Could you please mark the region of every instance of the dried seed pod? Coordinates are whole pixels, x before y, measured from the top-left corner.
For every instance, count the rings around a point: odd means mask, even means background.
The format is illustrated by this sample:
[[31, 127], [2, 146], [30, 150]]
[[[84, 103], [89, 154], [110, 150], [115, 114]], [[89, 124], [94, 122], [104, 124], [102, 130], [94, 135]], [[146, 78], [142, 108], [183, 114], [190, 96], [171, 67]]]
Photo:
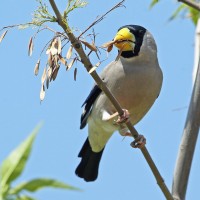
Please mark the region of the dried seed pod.
[[93, 51], [97, 52], [97, 48], [96, 48], [95, 44], [91, 44], [85, 41], [81, 40], [80, 40], [82, 43], [92, 51]]
[[105, 43], [100, 47], [104, 48], [108, 48], [109, 46], [115, 44], [113, 43], [117, 43], [114, 41], [110, 41]]
[[70, 46], [70, 47], [67, 52], [66, 57], [66, 59], [70, 59], [72, 55], [73, 50], [73, 46]]
[[52, 75], [52, 68], [50, 67], [48, 67], [47, 72], [48, 79], [50, 79]]
[[45, 66], [41, 79], [41, 84], [45, 84], [44, 83], [46, 79], [46, 68]]
[[48, 64], [51, 68], [53, 65], [53, 58], [51, 53], [49, 53], [48, 58]]
[[33, 51], [33, 37], [31, 37], [29, 41], [28, 48], [28, 55], [31, 56]]
[[42, 84], [40, 92], [40, 101], [43, 101], [45, 97], [45, 88], [44, 84]]
[[73, 58], [67, 67], [67, 70], [71, 70], [70, 69], [73, 65], [76, 59], [75, 57], [74, 60]]
[[5, 32], [4, 31], [0, 38], [0, 43], [1, 43], [8, 31], [7, 29]]
[[50, 52], [50, 48], [48, 46], [48, 48], [46, 51], [47, 56]]
[[56, 38], [54, 38], [50, 46], [50, 51], [52, 55], [54, 55], [58, 54], [58, 43]]
[[74, 71], [74, 81], [76, 81], [77, 73], [77, 68], [75, 68]]
[[108, 42], [103, 44], [102, 47], [103, 48], [107, 48], [107, 52], [108, 52], [112, 51], [113, 47], [113, 43], [114, 44], [117, 42], [115, 41], [110, 41]]
[[34, 69], [34, 73], [37, 77], [39, 71], [40, 61], [40, 59], [39, 59], [36, 64]]
[[98, 64], [97, 62], [95, 66], [98, 67], [99, 67], [99, 66], [101, 63], [99, 60]]
[[58, 61], [59, 57], [56, 55], [54, 55], [53, 58], [53, 63], [56, 68], [59, 66]]
[[59, 70], [59, 67], [58, 67], [54, 69], [51, 77], [51, 80], [55, 81], [56, 78]]
[[100, 62], [99, 62], [89, 70], [89, 74], [90, 74], [98, 68], [98, 66], [102, 63]]
[[53, 45], [50, 49], [50, 51], [52, 55], [55, 55], [59, 52], [57, 50]]
[[66, 60], [59, 54], [59, 59], [62, 64], [66, 66], [67, 64]]
[[58, 54], [60, 54], [62, 50], [61, 38], [59, 37], [57, 37], [58, 50]]
[[66, 64], [66, 71], [67, 69], [68, 71], [69, 65]]
[[108, 45], [107, 52], [111, 52], [113, 48], [113, 45], [110, 45], [109, 47]]
[[46, 88], [48, 89], [49, 88], [49, 84], [50, 80], [48, 76], [46, 78]]
[[89, 70], [89, 74], [90, 74], [96, 70], [97, 68], [98, 67], [94, 66]]

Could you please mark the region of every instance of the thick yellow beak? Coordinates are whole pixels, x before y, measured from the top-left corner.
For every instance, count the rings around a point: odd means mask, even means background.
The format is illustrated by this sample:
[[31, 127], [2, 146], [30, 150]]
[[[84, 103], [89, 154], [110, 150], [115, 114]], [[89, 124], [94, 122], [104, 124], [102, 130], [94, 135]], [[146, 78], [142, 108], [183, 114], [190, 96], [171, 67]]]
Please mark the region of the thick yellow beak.
[[114, 39], [114, 44], [119, 50], [124, 51], [130, 51], [134, 50], [134, 45], [135, 47], [134, 41], [135, 43], [135, 37], [130, 31], [128, 28], [122, 28], [124, 29], [119, 30]]

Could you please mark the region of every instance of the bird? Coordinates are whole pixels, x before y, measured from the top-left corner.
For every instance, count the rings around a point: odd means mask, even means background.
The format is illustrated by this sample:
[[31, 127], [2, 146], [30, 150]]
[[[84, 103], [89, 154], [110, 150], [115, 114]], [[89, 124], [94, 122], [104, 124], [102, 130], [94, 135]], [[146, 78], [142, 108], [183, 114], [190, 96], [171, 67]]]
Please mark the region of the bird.
[[[100, 75], [100, 77], [114, 96], [118, 101], [124, 110], [129, 119], [134, 126], [136, 124], [142, 119], [152, 106], [159, 95], [162, 85], [163, 79], [163, 75], [157, 56], [157, 45], [151, 33], [145, 28], [139, 25], [126, 25], [119, 28], [113, 40], [114, 45], [120, 54], [119, 59], [113, 61], [105, 67]], [[82, 129], [88, 124], [88, 136], [78, 155], [82, 159], [75, 171], [76, 175], [88, 182], [94, 181], [98, 178], [99, 165], [103, 152], [108, 141], [115, 131], [119, 131], [120, 134], [125, 136], [130, 134], [125, 124], [118, 122], [121, 120], [115, 115], [116, 110], [110, 101], [98, 85], [95, 84], [82, 106], [84, 106], [83, 112], [81, 116], [81, 122], [80, 129]]]

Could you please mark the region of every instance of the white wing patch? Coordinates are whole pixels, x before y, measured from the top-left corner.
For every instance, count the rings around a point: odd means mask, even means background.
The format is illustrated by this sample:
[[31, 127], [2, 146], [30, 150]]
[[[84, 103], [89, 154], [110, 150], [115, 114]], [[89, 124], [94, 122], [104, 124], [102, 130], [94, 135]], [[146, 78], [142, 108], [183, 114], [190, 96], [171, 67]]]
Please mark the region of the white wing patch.
[[102, 121], [108, 121], [111, 117], [111, 116], [108, 112], [104, 110], [102, 114]]

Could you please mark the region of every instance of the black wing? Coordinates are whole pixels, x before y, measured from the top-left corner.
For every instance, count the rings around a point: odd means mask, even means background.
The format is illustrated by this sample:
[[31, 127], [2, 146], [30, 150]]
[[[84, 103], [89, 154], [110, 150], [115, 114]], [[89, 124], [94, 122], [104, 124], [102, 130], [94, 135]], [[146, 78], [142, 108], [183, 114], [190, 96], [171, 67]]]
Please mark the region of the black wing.
[[91, 111], [93, 105], [95, 101], [99, 95], [102, 91], [97, 85], [95, 85], [86, 99], [83, 104], [82, 107], [85, 105], [83, 112], [81, 116], [81, 122], [80, 129], [82, 129], [86, 126], [88, 117]]

